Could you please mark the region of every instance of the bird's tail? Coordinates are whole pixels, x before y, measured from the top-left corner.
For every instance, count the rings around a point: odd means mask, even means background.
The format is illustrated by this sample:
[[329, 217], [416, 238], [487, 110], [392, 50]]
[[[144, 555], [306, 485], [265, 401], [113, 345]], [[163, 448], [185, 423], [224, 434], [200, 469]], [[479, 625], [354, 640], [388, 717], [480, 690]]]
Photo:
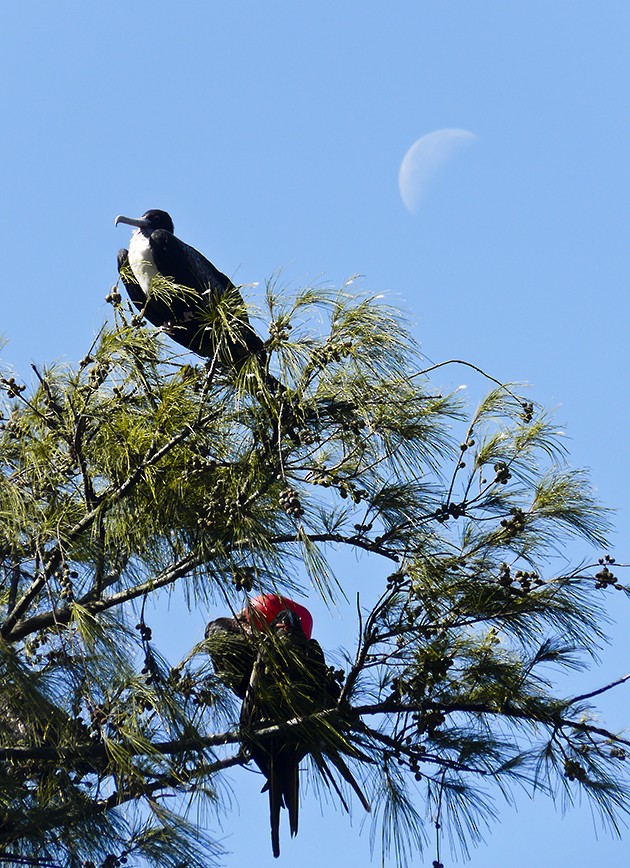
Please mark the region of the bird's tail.
[[273, 856], [277, 858], [280, 853], [279, 827], [282, 807], [286, 807], [288, 812], [290, 832], [292, 837], [298, 834], [299, 804], [299, 762], [285, 762], [286, 758], [277, 757], [271, 754], [268, 772], [268, 780], [263, 790], [267, 789], [269, 794], [270, 821]]
[[271, 758], [268, 781], [269, 802], [272, 849], [274, 857], [278, 858], [280, 854], [280, 844], [279, 835], [280, 815], [283, 802], [281, 785], [278, 777], [273, 758]]
[[284, 802], [289, 814], [289, 821], [291, 836], [297, 835], [298, 831], [299, 805], [299, 764], [297, 760], [291, 764], [290, 768], [286, 769], [286, 776], [283, 782], [283, 792]]

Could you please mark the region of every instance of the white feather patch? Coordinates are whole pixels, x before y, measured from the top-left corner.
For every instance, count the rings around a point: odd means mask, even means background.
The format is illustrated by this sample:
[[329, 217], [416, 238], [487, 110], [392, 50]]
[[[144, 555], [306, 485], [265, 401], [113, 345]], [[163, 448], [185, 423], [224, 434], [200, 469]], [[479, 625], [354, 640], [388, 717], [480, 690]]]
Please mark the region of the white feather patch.
[[136, 279], [145, 294], [149, 293], [152, 279], [159, 273], [155, 265], [149, 243], [149, 239], [144, 235], [140, 229], [133, 232], [129, 246], [129, 264]]

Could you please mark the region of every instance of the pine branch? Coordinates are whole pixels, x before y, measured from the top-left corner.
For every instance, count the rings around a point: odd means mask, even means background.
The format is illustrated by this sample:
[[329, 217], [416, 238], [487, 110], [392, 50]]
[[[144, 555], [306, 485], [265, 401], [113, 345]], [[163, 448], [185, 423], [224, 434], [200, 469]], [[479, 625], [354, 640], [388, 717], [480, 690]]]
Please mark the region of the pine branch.
[[[96, 507], [88, 511], [84, 517], [71, 528], [67, 534], [65, 544], [70, 545], [88, 529], [102, 512], [108, 510], [124, 498], [138, 482], [147, 469], [156, 464], [176, 446], [192, 435], [193, 429], [187, 427], [173, 436], [165, 443], [160, 446], [159, 439], [157, 435], [141, 462], [121, 485], [102, 494]], [[46, 562], [41, 575], [35, 579], [7, 616], [0, 630], [0, 635], [7, 641], [15, 641], [16, 632], [14, 628], [51, 575], [60, 565], [63, 559], [62, 549], [58, 546], [47, 553]], [[51, 614], [53, 621], [55, 617]]]
[[[362, 538], [355, 535], [351, 536], [346, 536], [340, 533], [330, 534], [322, 534], [310, 533], [306, 535], [311, 542], [329, 542], [341, 544], [359, 548], [386, 558], [396, 563], [400, 560], [400, 555], [386, 548], [379, 544]], [[296, 536], [284, 534], [272, 537], [269, 542], [273, 545], [280, 545], [288, 543], [294, 543], [299, 541]]]
[[[205, 562], [205, 557], [200, 555], [189, 555], [146, 581], [107, 597], [95, 598], [96, 592], [92, 591], [79, 600], [79, 604], [90, 614], [95, 615], [143, 596], [149, 593], [172, 584]], [[71, 620], [73, 615], [72, 605], [40, 613], [19, 623], [2, 638], [8, 643], [17, 642], [29, 635], [50, 627], [66, 626]]]

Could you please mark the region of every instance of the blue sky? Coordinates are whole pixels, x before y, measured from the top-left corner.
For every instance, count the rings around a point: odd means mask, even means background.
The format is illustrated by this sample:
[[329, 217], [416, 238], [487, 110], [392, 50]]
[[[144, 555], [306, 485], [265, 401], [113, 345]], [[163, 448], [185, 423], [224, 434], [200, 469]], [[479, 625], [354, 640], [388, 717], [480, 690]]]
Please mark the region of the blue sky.
[[[198, 248], [239, 283], [260, 283], [248, 293], [254, 304], [275, 272], [289, 288], [316, 281], [338, 284], [358, 271], [367, 291], [380, 292], [413, 315], [415, 333], [430, 360], [467, 359], [502, 379], [532, 382], [531, 398], [553, 408], [569, 435], [573, 464], [590, 467], [599, 494], [616, 512], [616, 555], [630, 560], [630, 474], [628, 378], [628, 230], [630, 119], [628, 108], [630, 8], [625, 0], [511, 0], [395, 0], [388, 5], [356, 0], [318, 3], [192, 0], [98, 4], [33, 0], [5, 8], [0, 44], [4, 123], [0, 145], [3, 203], [1, 213], [4, 360], [28, 379], [30, 363], [80, 359], [109, 310], [103, 299], [116, 279], [115, 252], [129, 240], [126, 227], [113, 228], [116, 214], [138, 215], [155, 206], [171, 212], [178, 235]], [[517, 812], [507, 806], [471, 866], [625, 864], [624, 845], [594, 833], [588, 807], [560, 820], [547, 802], [522, 797]], [[283, 864], [365, 866], [369, 859], [369, 834], [357, 809], [352, 821], [306, 796], [298, 839], [283, 839]], [[444, 127], [468, 130], [478, 138], [447, 161], [415, 216], [404, 209], [397, 183], [400, 161], [417, 138]], [[252, 773], [234, 773], [235, 812], [223, 822], [228, 866], [271, 865], [265, 800]], [[627, 608], [619, 608], [614, 649], [603, 655], [601, 668], [577, 680], [584, 691], [630, 670]], [[334, 648], [342, 616], [322, 613], [315, 629], [327, 649]], [[481, 387], [466, 370], [443, 369], [436, 384], [447, 389], [466, 382], [474, 395]], [[609, 719], [620, 726], [628, 721], [627, 691], [605, 699]], [[190, 623], [200, 632], [207, 613], [193, 613]]]

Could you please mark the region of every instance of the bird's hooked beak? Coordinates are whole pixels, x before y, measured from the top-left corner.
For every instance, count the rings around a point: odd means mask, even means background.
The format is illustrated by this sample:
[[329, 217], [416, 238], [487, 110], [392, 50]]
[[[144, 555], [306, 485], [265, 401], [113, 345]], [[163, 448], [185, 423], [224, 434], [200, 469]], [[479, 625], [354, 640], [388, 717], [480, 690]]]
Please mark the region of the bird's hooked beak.
[[272, 621], [271, 626], [277, 629], [281, 629], [290, 632], [298, 632], [303, 633], [302, 625], [299, 616], [293, 611], [289, 609], [283, 609]]
[[115, 228], [120, 223], [121, 223], [136, 227], [144, 230], [149, 227], [149, 221], [144, 218], [132, 218], [121, 215], [118, 215], [115, 220]]

